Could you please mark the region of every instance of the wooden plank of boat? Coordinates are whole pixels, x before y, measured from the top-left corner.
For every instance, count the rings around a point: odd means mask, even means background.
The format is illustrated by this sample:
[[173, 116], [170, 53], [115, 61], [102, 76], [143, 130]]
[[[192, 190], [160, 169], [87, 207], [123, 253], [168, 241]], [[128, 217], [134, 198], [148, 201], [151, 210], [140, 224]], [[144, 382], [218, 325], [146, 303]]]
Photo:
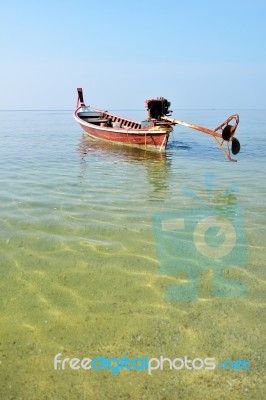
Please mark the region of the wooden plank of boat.
[[[210, 135], [214, 138], [220, 148], [230, 161], [235, 161], [231, 157], [229, 142], [232, 142], [232, 150], [233, 154], [237, 154], [240, 150], [240, 144], [234, 136], [239, 120], [239, 116], [235, 114], [231, 116], [214, 130], [185, 122], [177, 119], [170, 118], [171, 111], [169, 110], [170, 104], [165, 98], [160, 98], [148, 100], [145, 102], [148, 112], [148, 116], [147, 120], [140, 122], [115, 115], [107, 111], [100, 110], [84, 104], [83, 93], [82, 88], [78, 88], [78, 97], [76, 109], [74, 113], [74, 117], [84, 131], [91, 137], [98, 140], [130, 146], [148, 150], [165, 151], [168, 142], [169, 136], [175, 125], [182, 125]], [[232, 120], [236, 120], [234, 125], [229, 124]], [[227, 148], [224, 147], [224, 143], [227, 143]]]

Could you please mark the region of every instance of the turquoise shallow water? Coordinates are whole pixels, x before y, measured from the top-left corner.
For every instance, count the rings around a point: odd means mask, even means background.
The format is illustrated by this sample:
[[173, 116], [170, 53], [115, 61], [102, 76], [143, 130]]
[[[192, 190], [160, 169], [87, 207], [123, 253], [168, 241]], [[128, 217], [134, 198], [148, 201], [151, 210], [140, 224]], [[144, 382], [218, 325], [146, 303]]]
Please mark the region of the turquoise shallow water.
[[[210, 137], [180, 127], [176, 128], [165, 155], [93, 142], [84, 136], [68, 111], [0, 111], [1, 138], [0, 155], [1, 176], [0, 199], [0, 232], [1, 254], [0, 264], [1, 306], [1, 399], [111, 398], [131, 399], [148, 398], [164, 399], [189, 398], [262, 398], [262, 369], [264, 357], [263, 329], [263, 308], [265, 300], [265, 214], [266, 110], [175, 110], [174, 117], [209, 127], [217, 127], [229, 114], [239, 111], [240, 123], [236, 134], [242, 145], [237, 164], [228, 162]], [[179, 356], [214, 357], [218, 360], [245, 359], [252, 363], [251, 371], [156, 371], [152, 377], [144, 371], [124, 371], [115, 377], [108, 371], [54, 371], [52, 358], [60, 352], [67, 357], [100, 356], [112, 357], [133, 356], [167, 357], [174, 358]], [[171, 225], [176, 218], [192, 221], [206, 217], [206, 209], [228, 219], [233, 215], [237, 232], [235, 258], [215, 261], [216, 269], [202, 259], [192, 245], [191, 231], [165, 231], [158, 221]], [[182, 302], [176, 293], [186, 296], [188, 280], [185, 267], [195, 266], [198, 275], [192, 279], [192, 301]], [[138, 119], [145, 118], [144, 113], [137, 111], [122, 111], [124, 115]], [[223, 237], [210, 232], [213, 247], [221, 245]], [[224, 275], [216, 275], [220, 267]], [[213, 282], [217, 283], [215, 292]]]

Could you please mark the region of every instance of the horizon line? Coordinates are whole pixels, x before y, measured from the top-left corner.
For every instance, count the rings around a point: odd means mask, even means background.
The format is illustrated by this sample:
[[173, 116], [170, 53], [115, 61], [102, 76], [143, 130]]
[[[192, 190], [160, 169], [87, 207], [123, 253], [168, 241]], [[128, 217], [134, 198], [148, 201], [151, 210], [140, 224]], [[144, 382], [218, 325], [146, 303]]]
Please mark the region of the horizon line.
[[[232, 107], [228, 108], [175, 108], [171, 111], [186, 110], [208, 110], [212, 111], [221, 110], [231, 110], [235, 109], [242, 110], [266, 110], [266, 106], [265, 108], [245, 108]], [[47, 111], [54, 111], [52, 112], [65, 111], [73, 112], [76, 110], [74, 109], [0, 109], [0, 112], [6, 112], [6, 111], [10, 112], [15, 111], [21, 112], [25, 112], [32, 111], [30, 112]], [[144, 107], [144, 109], [129, 109], [117, 108], [113, 109], [111, 108], [107, 110], [110, 111], [146, 111]]]

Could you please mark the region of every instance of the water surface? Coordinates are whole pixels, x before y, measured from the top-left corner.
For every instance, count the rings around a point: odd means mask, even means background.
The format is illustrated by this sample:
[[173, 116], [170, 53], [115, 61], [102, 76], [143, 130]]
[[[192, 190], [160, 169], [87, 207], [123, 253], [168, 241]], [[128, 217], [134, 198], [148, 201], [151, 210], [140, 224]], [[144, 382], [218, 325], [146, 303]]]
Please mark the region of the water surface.
[[[0, 233], [1, 255], [0, 264], [1, 306], [1, 398], [6, 399], [188, 399], [262, 398], [263, 334], [263, 308], [265, 300], [265, 195], [266, 119], [264, 110], [175, 110], [174, 115], [178, 118], [209, 127], [216, 127], [231, 113], [240, 112], [240, 123], [236, 135], [242, 144], [237, 163], [228, 162], [211, 138], [182, 127], [176, 128], [165, 155], [94, 142], [84, 136], [68, 111], [0, 111], [1, 138], [0, 155], [1, 176], [0, 199]], [[154, 218], [162, 213], [181, 213], [188, 219], [193, 209], [208, 205], [211, 200], [229, 207], [241, 208], [247, 252], [247, 264], [224, 270], [226, 277], [243, 282], [247, 294], [237, 297], [215, 297], [212, 292], [213, 270], [203, 268], [200, 273], [198, 301], [190, 302], [166, 301], [165, 294], [168, 287], [186, 281], [186, 276], [162, 272], [158, 255], [158, 241], [154, 234]], [[141, 357], [147, 355], [151, 357], [213, 357], [217, 360], [246, 359], [251, 363], [251, 371], [180, 371], [158, 370], [150, 377], [146, 371], [121, 371], [116, 377], [109, 371], [54, 371], [53, 358], [58, 352], [67, 357]], [[189, 256], [193, 262], [199, 263], [196, 253], [188, 255], [181, 247], [177, 259], [178, 266]], [[137, 119], [146, 117], [141, 111], [122, 111], [124, 115]], [[184, 243], [189, 240], [184, 231]]]

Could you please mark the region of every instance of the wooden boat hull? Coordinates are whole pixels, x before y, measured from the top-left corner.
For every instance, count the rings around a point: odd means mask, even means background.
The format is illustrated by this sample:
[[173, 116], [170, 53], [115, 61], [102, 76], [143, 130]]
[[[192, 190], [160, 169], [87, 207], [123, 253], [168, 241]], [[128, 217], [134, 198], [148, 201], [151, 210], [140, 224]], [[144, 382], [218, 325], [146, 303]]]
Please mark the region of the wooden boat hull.
[[78, 121], [83, 131], [91, 137], [95, 139], [100, 140], [107, 142], [136, 147], [145, 149], [147, 150], [164, 151], [167, 145], [170, 132], [164, 129], [151, 132], [149, 131], [131, 130], [106, 128], [102, 127], [96, 127], [91, 124], [87, 124], [82, 121]]
[[82, 90], [81, 87], [78, 91], [79, 96], [78, 98], [77, 107], [74, 113], [74, 118], [79, 124], [84, 132], [94, 139], [117, 144], [140, 148], [145, 150], [164, 151], [167, 145], [169, 136], [173, 129], [170, 123], [164, 122], [147, 120], [142, 122], [136, 121], [115, 115], [109, 112], [93, 108], [84, 104]]

